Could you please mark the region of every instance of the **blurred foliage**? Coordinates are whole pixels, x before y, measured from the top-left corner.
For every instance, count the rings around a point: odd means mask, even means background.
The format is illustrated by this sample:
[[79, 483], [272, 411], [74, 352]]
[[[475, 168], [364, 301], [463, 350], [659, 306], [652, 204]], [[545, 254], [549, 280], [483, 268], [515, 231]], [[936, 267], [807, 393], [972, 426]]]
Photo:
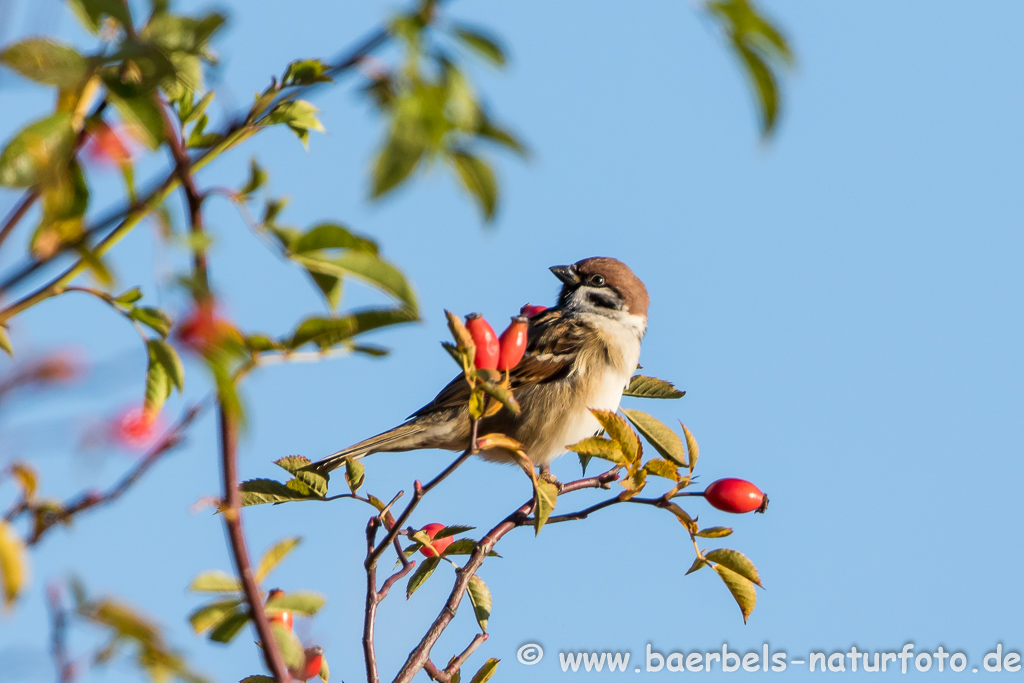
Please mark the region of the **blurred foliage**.
[[[46, 36], [21, 39], [0, 48], [0, 66], [53, 92], [53, 110], [30, 113], [0, 148], [0, 186], [24, 190], [22, 198], [0, 226], [0, 247], [15, 234], [23, 239], [24, 262], [0, 275], [0, 348], [14, 358], [17, 345], [8, 332], [11, 319], [55, 296], [75, 291], [100, 301], [136, 330], [147, 362], [138, 403], [148, 423], [154, 422], [170, 395], [186, 391], [183, 353], [203, 363], [228, 432], [246, 419], [239, 381], [261, 364], [357, 353], [380, 357], [388, 351], [363, 339], [367, 333], [420, 319], [414, 288], [375, 240], [335, 218], [300, 229], [281, 221], [288, 200], [266, 192], [269, 171], [253, 158], [246, 178], [206, 188], [196, 187], [194, 173], [268, 129], [285, 127], [307, 148], [324, 127], [310, 98], [344, 72], [358, 69], [364, 78], [358, 90], [379, 115], [384, 129], [369, 172], [369, 197], [375, 201], [394, 193], [417, 174], [442, 165], [477, 207], [484, 222], [494, 221], [502, 202], [495, 152], [529, 158], [527, 146], [491, 109], [467, 74], [475, 60], [500, 71], [508, 64], [508, 52], [496, 32], [449, 18], [437, 0], [420, 0], [335, 63], [308, 57], [289, 62], [242, 112], [217, 114], [207, 76], [218, 59], [214, 46], [228, 20], [221, 12], [178, 13], [168, 0], [150, 0], [146, 11], [122, 0], [68, 0], [68, 6], [93, 41], [84, 49]], [[702, 528], [672, 500], [689, 485], [698, 454], [696, 441], [684, 425], [681, 436], [645, 412], [625, 408], [622, 414], [594, 411], [606, 433], [573, 445], [584, 469], [596, 457], [623, 474], [616, 502], [645, 502], [671, 511], [691, 536], [697, 557], [690, 571], [712, 566], [749, 618], [761, 580], [750, 561], [734, 550], [701, 551], [695, 539], [727, 537], [728, 527]], [[306, 278], [324, 302], [322, 311], [294, 311], [294, 324], [272, 333], [247, 330], [226, 317], [208, 281], [208, 249], [216, 238], [203, 224], [203, 203], [212, 193], [229, 198], [255, 236]], [[124, 492], [117, 487], [104, 497], [91, 491], [68, 503], [39, 497], [36, 469], [16, 462], [1, 473], [19, 492], [0, 523], [0, 587], [5, 607], [11, 608], [25, 591], [29, 576], [28, 548], [48, 529]], [[710, 0], [703, 7], [721, 28], [753, 86], [764, 137], [775, 131], [780, 107], [780, 74], [794, 59], [783, 34], [748, 0]], [[93, 600], [75, 583], [75, 618], [109, 634], [108, 644], [92, 658], [99, 664], [126, 653], [151, 680], [203, 681], [165, 641], [155, 623], [113, 598]], [[159, 226], [158, 250], [190, 257], [191, 267], [176, 278], [176, 287], [192, 302], [186, 311], [167, 310], [144, 296], [141, 286], [120, 286], [110, 251], [147, 217]], [[354, 459], [344, 469], [347, 492], [328, 496], [328, 478], [301, 455], [277, 460], [288, 480], [256, 479], [242, 483], [242, 505], [353, 498], [373, 506], [375, 516], [394, 534], [391, 505], [368, 493], [364, 466]], [[220, 594], [189, 616], [193, 629], [217, 642], [230, 642], [254, 616], [238, 578], [221, 572], [203, 572], [190, 589]], [[444, 344], [468, 383], [472, 419], [521, 410], [506, 376], [474, 368], [472, 340], [457, 317], [448, 315], [455, 343]], [[557, 484], [537, 475], [523, 447], [503, 434], [488, 434], [470, 448], [504, 448], [529, 477], [532, 490], [531, 523], [538, 534], [551, 518], [561, 494]], [[406, 592], [409, 597], [443, 564], [476, 553], [481, 542], [462, 536], [411, 572]], [[92, 191], [94, 169], [103, 164], [117, 166], [125, 186], [121, 203], [98, 218]], [[60, 367], [19, 359], [15, 371], [0, 383], [0, 404], [13, 389], [58, 378]], [[312, 616], [324, 603], [315, 593], [293, 592], [270, 599], [263, 608], [272, 618], [286, 612]], [[684, 394], [662, 379], [637, 375], [623, 395], [642, 398], [679, 398]], [[487, 629], [493, 601], [487, 584], [474, 573], [466, 588], [481, 633]], [[291, 671], [308, 664], [310, 653], [277, 622], [271, 632]], [[385, 302], [364, 309], [343, 309], [344, 288], [353, 281], [373, 289]], [[298, 544], [296, 537], [271, 547], [254, 573], [258, 583]], [[152, 460], [181, 440], [176, 430], [118, 485], [128, 488]], [[136, 177], [137, 165], [166, 152], [174, 162], [143, 182]], [[432, 540], [411, 528], [399, 562], [411, 569], [408, 558]], [[181, 189], [190, 207], [186, 229], [166, 201]], [[652, 477], [670, 482], [656, 499], [639, 499]], [[493, 675], [498, 661], [490, 658], [471, 680], [482, 683]], [[443, 539], [467, 533], [473, 528], [450, 524], [433, 537]], [[393, 64], [371, 55], [387, 43], [397, 47]], [[659, 457], [644, 459], [642, 436]], [[27, 216], [35, 222], [23, 234], [14, 231]], [[92, 277], [90, 285], [74, 284], [84, 273]], [[326, 659], [318, 674], [327, 681]]]

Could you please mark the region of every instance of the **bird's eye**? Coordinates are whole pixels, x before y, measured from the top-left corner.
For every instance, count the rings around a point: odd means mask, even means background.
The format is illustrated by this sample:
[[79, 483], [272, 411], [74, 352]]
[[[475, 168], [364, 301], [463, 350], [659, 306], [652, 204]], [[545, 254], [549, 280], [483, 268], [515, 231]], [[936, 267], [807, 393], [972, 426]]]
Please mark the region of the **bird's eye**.
[[605, 286], [606, 281], [602, 275], [596, 274], [590, 277], [590, 285], [597, 287]]

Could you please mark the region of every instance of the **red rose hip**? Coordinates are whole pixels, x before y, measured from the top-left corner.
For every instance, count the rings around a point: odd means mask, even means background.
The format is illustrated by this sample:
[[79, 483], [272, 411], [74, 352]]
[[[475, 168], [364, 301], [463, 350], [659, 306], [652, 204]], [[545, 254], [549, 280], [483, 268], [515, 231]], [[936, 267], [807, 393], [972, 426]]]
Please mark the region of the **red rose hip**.
[[318, 646], [305, 649], [305, 662], [302, 674], [302, 680], [307, 680], [320, 674], [323, 664], [323, 649]]
[[[427, 557], [439, 557], [444, 551], [454, 540], [450, 535], [437, 540], [420, 548], [420, 553]], [[432, 523], [423, 527], [422, 531], [427, 534], [433, 540], [438, 533], [445, 528], [445, 524]]]
[[474, 363], [477, 369], [496, 369], [500, 353], [500, 348], [497, 336], [490, 324], [478, 313], [472, 313], [466, 317], [466, 327], [472, 337], [476, 347]]
[[528, 304], [523, 305], [520, 311], [520, 315], [531, 318], [548, 309], [547, 307], [539, 305]]
[[769, 498], [752, 483], [738, 478], [725, 478], [716, 481], [709, 485], [704, 492], [705, 499], [714, 507], [720, 510], [732, 513], [764, 512], [767, 508]]
[[501, 371], [511, 370], [518, 364], [524, 355], [527, 343], [527, 333], [529, 325], [527, 316], [520, 315], [512, 318], [512, 322], [501, 335], [499, 339], [500, 352], [497, 369]]

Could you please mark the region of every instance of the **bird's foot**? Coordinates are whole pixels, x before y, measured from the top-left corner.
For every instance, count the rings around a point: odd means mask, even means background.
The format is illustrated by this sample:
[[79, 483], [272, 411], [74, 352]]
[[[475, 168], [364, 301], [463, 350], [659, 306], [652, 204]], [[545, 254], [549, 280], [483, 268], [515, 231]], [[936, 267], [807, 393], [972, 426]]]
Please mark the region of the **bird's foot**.
[[550, 471], [549, 466], [541, 466], [539, 476], [540, 479], [556, 486], [559, 491], [561, 491], [563, 486], [559, 481]]

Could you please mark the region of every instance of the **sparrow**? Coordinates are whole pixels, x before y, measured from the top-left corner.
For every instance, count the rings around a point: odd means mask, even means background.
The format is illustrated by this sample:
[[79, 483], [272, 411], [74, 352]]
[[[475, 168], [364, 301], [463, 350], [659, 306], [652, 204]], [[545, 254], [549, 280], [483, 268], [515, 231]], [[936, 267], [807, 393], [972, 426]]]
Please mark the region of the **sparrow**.
[[[591, 257], [567, 266], [554, 266], [549, 269], [562, 283], [557, 305], [530, 318], [525, 356], [509, 373], [511, 387], [522, 411], [517, 416], [506, 409], [479, 421], [478, 436], [499, 432], [519, 441], [536, 467], [546, 474], [552, 461], [566, 451], [567, 446], [600, 433], [602, 428], [589, 409], [616, 410], [638, 364], [642, 338], [646, 332], [649, 297], [644, 283], [623, 263], [615, 258]], [[404, 423], [313, 463], [309, 468], [326, 474], [347, 461], [374, 453], [428, 449], [465, 450], [470, 443], [471, 423], [468, 407], [470, 388], [461, 374], [444, 387], [432, 401], [411, 415]], [[495, 449], [478, 453], [485, 459], [500, 462], [513, 462], [507, 451]]]

